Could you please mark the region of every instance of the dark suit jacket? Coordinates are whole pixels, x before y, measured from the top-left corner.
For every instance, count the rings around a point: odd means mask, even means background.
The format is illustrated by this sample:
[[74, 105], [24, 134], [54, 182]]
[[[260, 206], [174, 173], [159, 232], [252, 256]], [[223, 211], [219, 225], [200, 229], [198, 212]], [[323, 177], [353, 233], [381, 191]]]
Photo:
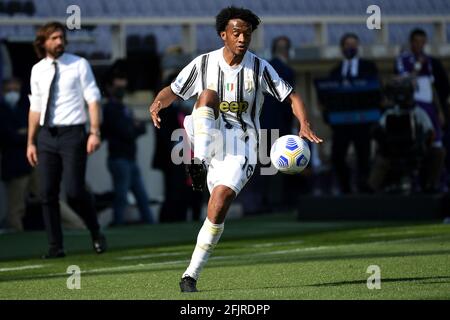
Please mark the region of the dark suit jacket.
[[27, 128], [28, 122], [28, 115], [29, 105], [26, 99], [21, 99], [16, 108], [12, 109], [1, 100], [0, 101], [0, 141], [1, 163], [1, 178], [6, 181], [26, 175], [31, 173], [31, 167], [28, 162], [26, 157], [27, 135], [18, 133], [19, 129]]
[[[358, 75], [358, 77], [366, 78], [370, 77], [374, 77], [378, 78], [378, 70], [374, 62], [365, 59], [359, 58]], [[342, 61], [332, 69], [330, 73], [330, 77], [340, 79], [342, 79], [342, 67], [343, 61]]]
[[[377, 66], [374, 62], [365, 59], [359, 58], [358, 61], [359, 65], [358, 66], [358, 73], [356, 78], [374, 78], [379, 79]], [[343, 79], [342, 73], [342, 69], [343, 61], [340, 61], [330, 72], [329, 77], [333, 79], [339, 80]], [[329, 123], [328, 115], [328, 111], [326, 108], [323, 112], [323, 118], [326, 123]]]

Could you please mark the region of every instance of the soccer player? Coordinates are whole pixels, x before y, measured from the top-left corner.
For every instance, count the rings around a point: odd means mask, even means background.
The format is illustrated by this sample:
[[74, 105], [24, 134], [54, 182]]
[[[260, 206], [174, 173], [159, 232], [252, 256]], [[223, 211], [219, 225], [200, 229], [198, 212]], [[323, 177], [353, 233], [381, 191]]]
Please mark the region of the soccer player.
[[[260, 19], [251, 11], [243, 8], [227, 7], [216, 16], [216, 30], [224, 43], [224, 47], [197, 57], [182, 70], [174, 82], [160, 91], [149, 109], [155, 127], [160, 128], [162, 121], [158, 114], [160, 110], [167, 107], [178, 97], [185, 100], [195, 95], [198, 96], [191, 115], [185, 118], [184, 125], [194, 149], [194, 156], [188, 167], [193, 183], [193, 190], [203, 190], [206, 177], [210, 196], [206, 219], [198, 234], [197, 241], [189, 266], [182, 276], [180, 286], [182, 292], [196, 292], [197, 280], [213, 249], [218, 242], [224, 230], [224, 221], [230, 205], [248, 181], [255, 168], [258, 143], [259, 116], [263, 102], [263, 94], [268, 93], [280, 101], [286, 100], [290, 102], [294, 114], [300, 123], [299, 136], [316, 143], [322, 142], [311, 129], [302, 100], [285, 81], [281, 79], [269, 63], [248, 51], [251, 40], [252, 33], [260, 23]], [[219, 156], [210, 145], [219, 139], [217, 132], [221, 133], [222, 137], [233, 137], [224, 141], [225, 152]], [[238, 139], [245, 147], [241, 148], [227, 148]]]

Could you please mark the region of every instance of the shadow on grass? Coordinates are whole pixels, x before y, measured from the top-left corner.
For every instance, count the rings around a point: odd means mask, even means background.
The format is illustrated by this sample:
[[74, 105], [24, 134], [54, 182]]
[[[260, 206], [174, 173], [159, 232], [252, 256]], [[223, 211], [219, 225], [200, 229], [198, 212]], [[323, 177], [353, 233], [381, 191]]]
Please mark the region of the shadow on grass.
[[[318, 255], [306, 256], [302, 255], [296, 256], [285, 256], [271, 255], [263, 256], [249, 260], [243, 255], [244, 259], [240, 259], [232, 261], [222, 260], [211, 260], [208, 269], [228, 267], [278, 264], [283, 263], [291, 263], [340, 260], [353, 259], [395, 258], [404, 257], [410, 257], [434, 255], [450, 255], [450, 250], [426, 250], [428, 251], [412, 252], [405, 253], [403, 252], [383, 253], [363, 254]], [[172, 271], [184, 269], [188, 263], [185, 264], [167, 265], [149, 268], [143, 267], [139, 269], [127, 270], [107, 270], [103, 271], [82, 273], [82, 277], [88, 277], [106, 275], [121, 275], [165, 271]], [[26, 281], [33, 280], [67, 278], [69, 274], [63, 273], [56, 274], [43, 274], [10, 276], [4, 275], [0, 276], [0, 282]], [[365, 281], [358, 281], [338, 283], [329, 283], [313, 285], [314, 286], [327, 286], [346, 284], [350, 284], [365, 283]], [[115, 268], [114, 267], [105, 265], [105, 269]], [[387, 282], [396, 280], [382, 279]], [[130, 268], [135, 268], [135, 265], [131, 265]]]
[[[419, 281], [420, 282], [428, 280], [448, 280], [446, 281], [442, 281], [426, 282], [429, 284], [446, 283], [450, 283], [450, 276], [434, 276], [430, 277], [415, 277], [393, 278], [382, 278], [380, 283], [411, 282], [415, 282]], [[344, 281], [338, 282], [324, 283], [308, 285], [307, 286], [317, 287], [340, 286], [345, 285], [366, 284], [368, 280], [355, 280], [353, 281]]]
[[301, 288], [306, 286], [304, 285], [288, 285], [284, 286], [270, 286], [250, 287], [241, 287], [229, 288], [211, 289], [205, 290], [199, 289], [199, 293], [216, 292], [229, 291], [250, 290], [257, 290], [278, 289], [288, 289]]

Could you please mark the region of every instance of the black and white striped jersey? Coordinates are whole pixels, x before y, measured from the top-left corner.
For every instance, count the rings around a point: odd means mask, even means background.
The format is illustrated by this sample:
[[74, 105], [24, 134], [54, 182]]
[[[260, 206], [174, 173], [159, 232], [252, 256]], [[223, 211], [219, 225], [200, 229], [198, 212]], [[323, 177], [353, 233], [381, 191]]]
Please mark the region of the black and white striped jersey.
[[185, 100], [198, 95], [205, 89], [210, 89], [217, 92], [221, 101], [220, 106], [221, 116], [227, 128], [238, 127], [244, 129], [250, 128], [260, 130], [259, 118], [264, 99], [264, 93], [268, 93], [280, 101], [284, 101], [289, 96], [293, 89], [289, 84], [282, 79], [268, 62], [247, 51], [241, 63], [237, 66], [231, 67], [225, 61], [223, 55], [223, 48], [204, 54], [196, 58], [183, 69], [171, 85], [172, 92]]

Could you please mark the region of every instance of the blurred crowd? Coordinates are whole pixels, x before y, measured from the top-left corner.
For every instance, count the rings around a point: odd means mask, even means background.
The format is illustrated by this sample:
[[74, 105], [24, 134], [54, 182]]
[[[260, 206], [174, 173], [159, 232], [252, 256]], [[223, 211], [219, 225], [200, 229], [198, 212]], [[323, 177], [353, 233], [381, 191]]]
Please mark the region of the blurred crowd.
[[[392, 63], [392, 75], [382, 80], [375, 63], [361, 56], [358, 34], [346, 33], [341, 40], [342, 60], [330, 70], [327, 79], [341, 87], [342, 101], [347, 101], [349, 109], [342, 109], [318, 91], [318, 99], [324, 120], [331, 130], [331, 156], [328, 162], [318, 157], [317, 146], [312, 146], [312, 157], [309, 167], [299, 176], [276, 175], [270, 176], [256, 175], [240, 198], [247, 212], [284, 208], [293, 204], [298, 194], [319, 193], [351, 194], [394, 193], [442, 193], [447, 191], [450, 181], [450, 117], [449, 106], [450, 86], [447, 72], [440, 61], [424, 52], [428, 37], [422, 29], [415, 29], [410, 33], [409, 44]], [[128, 196], [131, 191], [136, 201], [141, 223], [155, 223], [155, 216], [150, 207], [151, 196], [143, 183], [141, 171], [136, 160], [138, 138], [146, 133], [147, 123], [136, 119], [132, 108], [124, 102], [134, 72], [129, 72], [126, 65], [117, 63], [102, 76], [103, 105], [102, 138], [108, 145], [107, 167], [112, 177], [112, 189], [108, 196], [98, 197], [98, 205], [113, 208], [113, 225], [122, 225], [129, 202]], [[35, 170], [28, 163], [26, 156], [29, 101], [25, 84], [30, 80], [14, 77], [3, 46], [0, 46], [0, 81], [1, 85], [0, 118], [1, 177], [6, 188], [7, 198], [7, 218], [4, 225], [13, 230], [21, 231], [43, 224], [35, 219], [40, 209]], [[170, 157], [173, 146], [180, 141], [171, 141], [171, 131], [182, 127], [184, 117], [191, 112], [192, 102], [179, 101], [161, 113], [165, 125], [156, 132], [156, 144], [152, 167], [162, 172], [164, 179], [164, 198], [160, 211], [158, 222], [186, 221], [189, 211], [193, 220], [199, 220], [206, 195], [193, 192], [183, 166], [173, 164]], [[261, 117], [261, 129], [279, 129], [279, 136], [298, 133], [290, 107], [267, 96]], [[272, 56], [270, 63], [285, 81], [295, 88], [296, 84], [295, 74], [290, 57], [292, 50], [290, 39], [285, 35], [274, 39], [271, 50]], [[160, 87], [169, 84], [183, 65], [170, 64], [170, 56], [176, 63], [179, 52], [167, 56], [161, 75]], [[61, 216], [65, 227], [84, 228], [83, 223], [68, 204], [60, 200]], [[345, 99], [350, 89], [358, 90], [359, 104]], [[369, 84], [363, 89], [357, 87], [362, 80]], [[324, 163], [329, 163], [329, 170], [323, 170]]]

